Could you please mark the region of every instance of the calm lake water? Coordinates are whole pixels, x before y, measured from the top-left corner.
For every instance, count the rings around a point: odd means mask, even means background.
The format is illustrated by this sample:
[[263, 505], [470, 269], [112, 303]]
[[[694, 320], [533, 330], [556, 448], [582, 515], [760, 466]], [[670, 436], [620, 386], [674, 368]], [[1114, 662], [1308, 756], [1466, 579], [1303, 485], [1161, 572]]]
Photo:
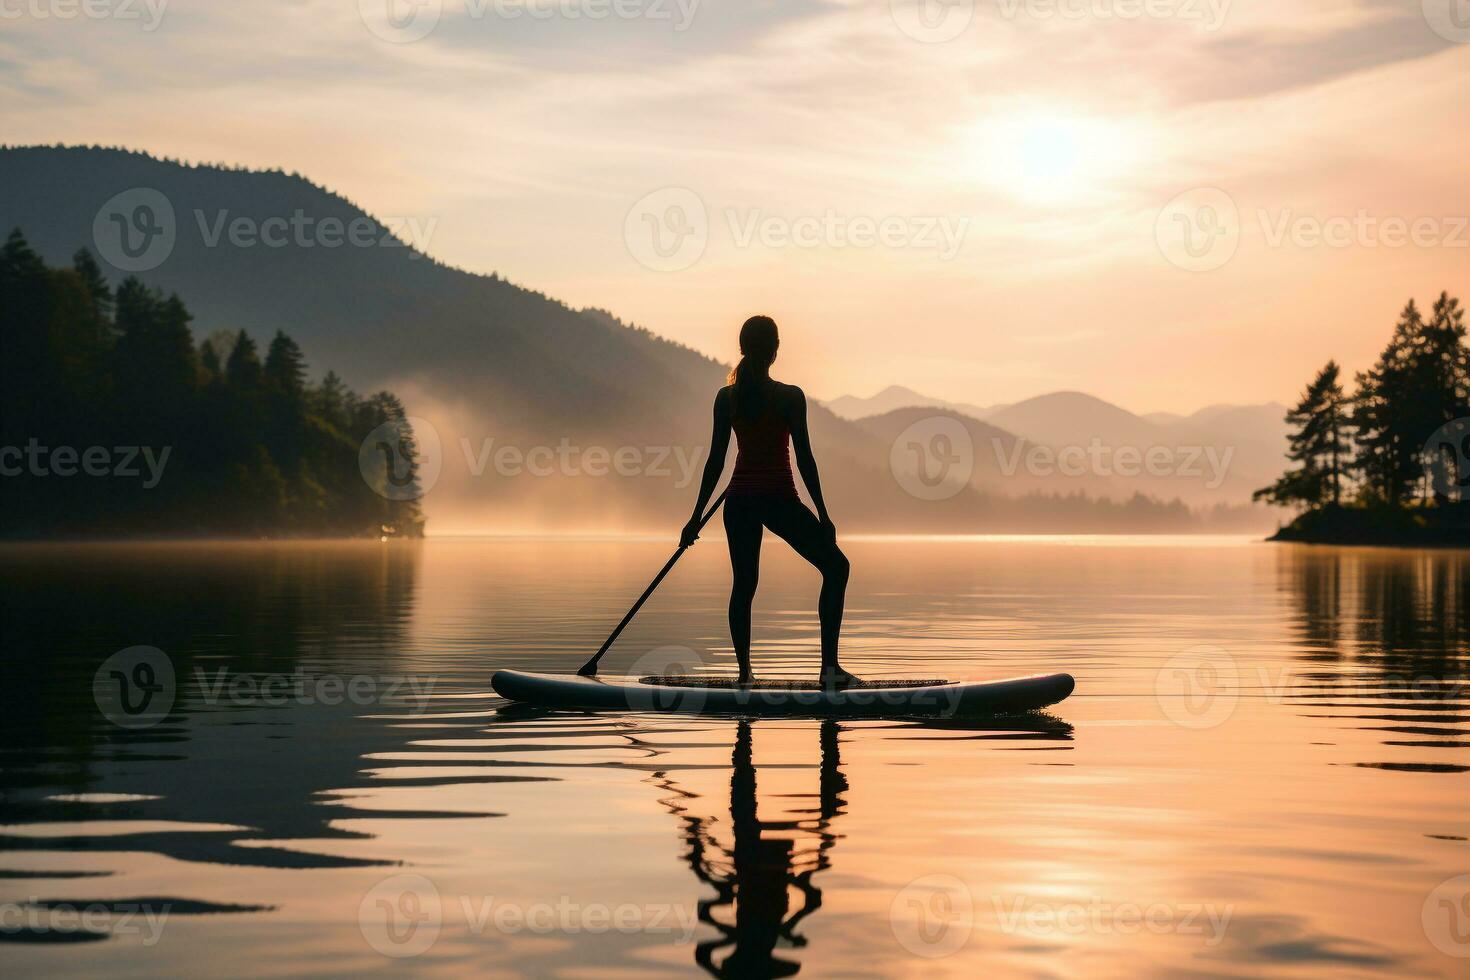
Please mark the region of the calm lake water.
[[[671, 550], [669, 541], [436, 539], [421, 543], [12, 545], [0, 549], [6, 689], [0, 726], [0, 962], [6, 975], [203, 975], [398, 974], [844, 976], [1465, 975], [1470, 969], [1470, 552], [1311, 549], [1230, 539], [854, 539], [844, 661], [858, 674], [992, 678], [1068, 669], [1079, 691], [1046, 714], [1019, 719], [838, 723], [508, 710], [488, 684], [498, 666], [571, 671], [593, 650]], [[708, 539], [691, 552], [605, 661], [613, 674], [695, 656], [715, 671], [733, 667], [723, 620], [728, 574], [722, 541]], [[778, 544], [768, 544], [756, 612], [756, 669], [768, 676], [814, 671], [816, 577]], [[119, 707], [114, 671], [158, 700], [139, 716]]]

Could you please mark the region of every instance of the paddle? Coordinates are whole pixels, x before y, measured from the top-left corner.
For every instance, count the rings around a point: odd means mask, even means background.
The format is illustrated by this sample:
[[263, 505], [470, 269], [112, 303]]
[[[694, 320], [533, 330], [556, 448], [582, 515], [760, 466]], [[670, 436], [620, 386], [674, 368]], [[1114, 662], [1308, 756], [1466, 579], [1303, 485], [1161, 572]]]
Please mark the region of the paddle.
[[[676, 563], [688, 546], [681, 545], [670, 558], [647, 588], [593, 656], [577, 671], [578, 675], [590, 677], [596, 675], [599, 661]], [[721, 493], [699, 523], [700, 531], [706, 525], [725, 500], [727, 491]]]

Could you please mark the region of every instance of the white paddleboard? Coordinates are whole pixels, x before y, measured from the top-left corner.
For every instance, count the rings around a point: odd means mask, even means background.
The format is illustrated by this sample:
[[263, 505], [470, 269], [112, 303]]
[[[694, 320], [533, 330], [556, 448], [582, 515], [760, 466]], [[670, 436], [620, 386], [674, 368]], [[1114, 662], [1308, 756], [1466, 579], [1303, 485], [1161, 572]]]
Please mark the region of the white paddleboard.
[[[660, 678], [598, 677], [502, 670], [495, 672], [491, 683], [496, 692], [509, 700], [547, 707], [586, 710], [655, 711], [766, 716], [907, 717], [1019, 713], [1058, 703], [1074, 692], [1075, 682], [1070, 674], [1061, 673], [982, 682], [938, 681], [934, 682], [870, 681], [861, 686], [829, 691], [797, 682], [761, 681], [754, 687], [736, 687], [727, 680], [720, 686], [705, 686], [696, 678], [682, 678], [673, 683]], [[720, 678], [710, 678], [706, 683], [721, 684]]]

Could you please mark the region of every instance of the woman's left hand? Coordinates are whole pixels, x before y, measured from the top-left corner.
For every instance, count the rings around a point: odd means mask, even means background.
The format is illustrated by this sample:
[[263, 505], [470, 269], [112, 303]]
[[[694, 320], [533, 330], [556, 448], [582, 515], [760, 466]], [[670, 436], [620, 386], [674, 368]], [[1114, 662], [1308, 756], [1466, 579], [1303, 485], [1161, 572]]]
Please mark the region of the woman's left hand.
[[698, 538], [701, 530], [699, 517], [695, 516], [690, 519], [681, 532], [680, 544], [681, 548], [686, 548], [692, 545]]

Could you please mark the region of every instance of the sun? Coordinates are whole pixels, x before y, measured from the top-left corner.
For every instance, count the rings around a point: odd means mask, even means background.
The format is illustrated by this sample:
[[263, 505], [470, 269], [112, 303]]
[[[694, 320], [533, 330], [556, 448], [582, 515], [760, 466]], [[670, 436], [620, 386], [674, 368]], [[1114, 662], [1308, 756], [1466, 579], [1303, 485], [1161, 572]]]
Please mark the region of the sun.
[[1128, 167], [1135, 154], [1137, 141], [1128, 124], [1054, 111], [1027, 111], [995, 117], [973, 128], [970, 138], [970, 152], [976, 174], [987, 182], [1022, 202], [1038, 204], [1080, 203], [1098, 198]]
[[1068, 119], [1044, 119], [1030, 120], [1019, 129], [1016, 149], [1025, 173], [1037, 180], [1046, 182], [1073, 180], [1078, 176], [1083, 147], [1086, 137], [1079, 125]]

